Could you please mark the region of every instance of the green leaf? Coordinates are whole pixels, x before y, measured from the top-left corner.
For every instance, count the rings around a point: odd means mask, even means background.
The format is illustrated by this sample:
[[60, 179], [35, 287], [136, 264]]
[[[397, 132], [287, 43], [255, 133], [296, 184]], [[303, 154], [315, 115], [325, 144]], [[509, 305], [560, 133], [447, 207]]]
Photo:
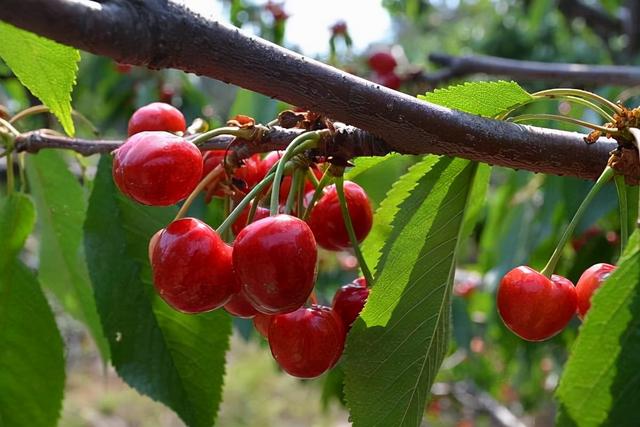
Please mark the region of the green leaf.
[[151, 283], [151, 272], [147, 258], [147, 242], [155, 232], [171, 221], [176, 212], [175, 208], [157, 208], [142, 206], [127, 199], [118, 192], [112, 180], [110, 158], [104, 156], [100, 162], [89, 205], [85, 227], [85, 246], [89, 270], [104, 331], [111, 349], [111, 360], [118, 373], [127, 383], [140, 392], [169, 406], [191, 427], [213, 426], [220, 402], [225, 358], [231, 327], [230, 317], [221, 310], [199, 315], [186, 315], [173, 310], [156, 295]]
[[15, 193], [5, 198], [0, 198], [0, 277], [3, 276], [5, 271], [22, 248], [27, 238], [32, 231], [35, 223], [35, 210], [32, 201], [28, 196], [20, 193]]
[[354, 160], [354, 167], [348, 170], [345, 174], [345, 180], [350, 180], [352, 181], [356, 179], [361, 175], [366, 172], [389, 161], [392, 161], [401, 156], [397, 153], [392, 153], [385, 156], [365, 157], [359, 157]]
[[19, 193], [0, 199], [0, 283], [0, 426], [23, 427], [42, 427], [55, 426], [60, 412], [64, 385], [64, 363], [62, 341], [50, 309], [35, 279], [28, 269], [17, 261], [17, 257], [35, 223], [35, 210], [29, 197]]
[[469, 113], [487, 117], [495, 117], [515, 107], [531, 101], [533, 97], [515, 82], [497, 81], [490, 82], [470, 82], [429, 92], [424, 95], [418, 95], [418, 98], [435, 104]]
[[400, 209], [400, 205], [411, 193], [417, 184], [419, 179], [423, 177], [440, 159], [436, 156], [426, 156], [422, 161], [414, 165], [399, 179], [394, 183], [386, 198], [382, 201], [374, 216], [374, 225], [362, 247], [363, 254], [367, 263], [371, 269], [372, 274], [375, 276], [379, 259], [385, 243], [389, 241], [391, 233], [393, 229], [393, 220]]
[[476, 163], [460, 159], [440, 158], [435, 162], [430, 158], [409, 171], [416, 173], [417, 167], [429, 170], [412, 185], [402, 188], [409, 193], [397, 207], [390, 234], [378, 263], [378, 274], [365, 308], [349, 334], [347, 346], [345, 391], [354, 426], [418, 426], [421, 422], [425, 403], [431, 386], [446, 352], [449, 336], [451, 283], [453, 279], [455, 255], [465, 211], [477, 167]]
[[616, 270], [592, 297], [592, 305], [580, 330], [563, 373], [556, 395], [559, 400], [558, 426], [598, 427], [603, 426], [630, 427], [639, 425], [636, 415], [640, 406], [640, 370], [640, 342], [638, 335], [640, 328], [640, 232], [636, 231], [632, 236]]
[[6, 23], [0, 22], [0, 56], [16, 75], [20, 81], [24, 85], [50, 109], [60, 121], [66, 133], [72, 136], [75, 132], [71, 114], [71, 93], [76, 81], [76, 76], [78, 68], [77, 64], [80, 59], [80, 54], [77, 50], [12, 26]]
[[0, 426], [13, 427], [56, 427], [62, 404], [65, 381], [65, 366], [62, 340], [50, 308], [33, 274], [14, 257], [7, 269], [0, 277]]
[[73, 316], [87, 325], [105, 361], [109, 359], [108, 345], [102, 331], [86, 264], [82, 242], [83, 232], [82, 225], [86, 216], [87, 205], [83, 188], [70, 171], [60, 154], [54, 150], [44, 150], [36, 155], [29, 155], [26, 162], [26, 168], [29, 184], [38, 212], [38, 222], [40, 233], [40, 260], [38, 278], [41, 284], [51, 290], [66, 310]]

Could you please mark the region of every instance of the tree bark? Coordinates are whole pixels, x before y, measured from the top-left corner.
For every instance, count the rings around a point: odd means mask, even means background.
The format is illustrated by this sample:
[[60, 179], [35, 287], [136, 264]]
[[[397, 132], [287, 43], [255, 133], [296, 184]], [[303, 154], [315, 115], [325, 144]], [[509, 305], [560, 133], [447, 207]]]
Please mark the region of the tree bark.
[[204, 18], [166, 0], [0, 0], [0, 19], [22, 28], [52, 39], [96, 54], [110, 57], [120, 62], [157, 68], [175, 68], [231, 83], [323, 114], [367, 131], [384, 140], [389, 150], [406, 154], [437, 154], [455, 156], [501, 166], [538, 172], [595, 179], [605, 167], [609, 152], [616, 145], [607, 141], [589, 146], [583, 142], [583, 135], [492, 120], [444, 108], [383, 87], [255, 37], [245, 35], [237, 29]]

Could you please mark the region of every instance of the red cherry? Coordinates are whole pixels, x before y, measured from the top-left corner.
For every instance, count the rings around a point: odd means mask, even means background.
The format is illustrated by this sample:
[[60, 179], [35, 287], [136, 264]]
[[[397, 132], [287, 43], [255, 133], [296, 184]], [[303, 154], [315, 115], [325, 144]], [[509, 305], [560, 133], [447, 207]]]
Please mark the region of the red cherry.
[[253, 319], [253, 323], [255, 328], [264, 338], [268, 338], [271, 322], [274, 316], [265, 314], [257, 312]]
[[142, 132], [129, 137], [124, 144], [114, 152], [113, 171], [113, 178], [120, 191], [137, 201], [144, 204], [158, 206], [165, 206], [172, 205], [186, 198], [198, 184], [202, 174], [202, 155], [195, 145], [178, 136], [165, 132]]
[[394, 90], [398, 90], [400, 87], [402, 82], [400, 77], [393, 72], [382, 74], [374, 73], [372, 77], [372, 81], [379, 84]]
[[600, 263], [592, 266], [583, 272], [576, 285], [577, 301], [577, 307], [578, 315], [582, 320], [590, 308], [591, 305], [590, 300], [593, 294], [611, 274], [616, 268], [616, 266], [605, 263]]
[[[325, 193], [312, 209], [308, 222], [316, 238], [318, 245], [329, 250], [338, 251], [352, 247], [344, 222], [335, 185], [325, 187]], [[344, 181], [344, 191], [349, 213], [358, 242], [362, 242], [371, 229], [373, 221], [373, 212], [368, 198], [364, 189], [354, 182]]]
[[374, 53], [369, 56], [367, 61], [370, 68], [378, 73], [382, 75], [391, 73], [397, 65], [397, 63], [395, 59], [391, 53], [387, 51], [379, 51]]
[[340, 20], [336, 22], [329, 28], [334, 36], [337, 35], [343, 35], [347, 33], [347, 24], [344, 20]]
[[311, 293], [315, 282], [317, 254], [316, 244], [312, 231], [305, 222], [293, 216], [281, 214], [259, 220], [248, 225], [237, 235], [233, 252], [233, 265], [242, 285], [242, 289], [248, 299], [257, 310], [266, 314], [274, 314], [291, 312], [303, 305]]
[[345, 340], [345, 329], [341, 321], [330, 308], [318, 306], [313, 306], [309, 308], [301, 308], [291, 313], [274, 316], [269, 329], [269, 343], [273, 357], [284, 370], [291, 375], [302, 378], [313, 378], [319, 376], [335, 365], [342, 353]]
[[228, 302], [224, 305], [224, 309], [230, 314], [236, 317], [243, 318], [251, 318], [255, 316], [257, 312], [247, 299], [245, 295], [240, 291], [232, 296]]
[[342, 320], [345, 327], [349, 329], [364, 307], [370, 291], [370, 289], [366, 287], [366, 280], [362, 277], [357, 279], [352, 283], [341, 287], [334, 296], [332, 305], [334, 310]]
[[178, 310], [188, 313], [198, 313], [212, 310], [223, 306], [237, 290], [232, 263], [232, 250], [210, 226], [195, 218], [184, 218], [172, 222], [161, 234], [154, 248], [152, 256], [153, 279], [156, 290], [167, 303]]
[[[251, 206], [251, 202], [240, 214], [235, 221], [232, 226], [232, 230], [234, 235], [238, 235], [242, 229], [246, 227], [248, 218], [250, 212]], [[261, 219], [269, 217], [270, 213], [269, 209], [261, 207], [257, 207], [254, 215], [253, 222], [257, 221]]]
[[576, 312], [577, 300], [575, 288], [569, 280], [561, 276], [554, 275], [549, 279], [540, 273], [526, 266], [520, 266], [508, 272], [503, 278], [500, 283], [497, 295], [497, 307], [501, 317], [508, 328], [517, 335], [528, 341], [540, 341], [548, 339], [560, 332], [568, 323]]
[[129, 121], [128, 128], [128, 135], [130, 136], [143, 131], [186, 132], [186, 122], [182, 113], [176, 108], [168, 104], [160, 102], [154, 102], [140, 108], [134, 112]]
[[132, 70], [133, 66], [133, 65], [122, 63], [120, 63], [116, 62], [115, 65], [116, 71], [121, 74], [127, 74]]

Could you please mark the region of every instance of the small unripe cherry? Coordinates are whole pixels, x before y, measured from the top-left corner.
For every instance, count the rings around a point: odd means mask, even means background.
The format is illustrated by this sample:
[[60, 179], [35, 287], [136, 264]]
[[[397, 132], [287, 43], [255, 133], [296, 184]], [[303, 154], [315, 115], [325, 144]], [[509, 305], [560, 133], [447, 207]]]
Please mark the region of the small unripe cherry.
[[552, 275], [550, 279], [529, 267], [521, 266], [510, 270], [501, 280], [497, 293], [497, 307], [500, 315], [506, 326], [517, 335], [528, 341], [542, 341], [552, 337], [564, 329], [576, 312], [577, 302], [576, 289], [568, 279], [558, 275]]
[[114, 151], [113, 167], [112, 173], [114, 181], [122, 193], [143, 204], [155, 206], [165, 206], [172, 205], [186, 198], [193, 190], [200, 180], [202, 172], [202, 156], [197, 147], [183, 138], [166, 132], [142, 132], [129, 137], [124, 144]]
[[578, 316], [582, 319], [584, 318], [591, 306], [591, 299], [593, 294], [611, 274], [616, 268], [616, 266], [605, 263], [600, 263], [592, 266], [583, 272], [576, 285], [577, 301], [577, 306]]
[[281, 214], [253, 222], [240, 231], [235, 240], [233, 254], [233, 264], [244, 293], [253, 306], [260, 312], [267, 314], [287, 313], [295, 310], [304, 304], [313, 289], [316, 276], [317, 249], [313, 233], [305, 222], [293, 216]]
[[[324, 194], [312, 209], [308, 222], [316, 238], [318, 245], [328, 250], [339, 251], [351, 247], [351, 242], [344, 221], [335, 184], [324, 188]], [[368, 235], [373, 223], [373, 214], [370, 202], [364, 189], [354, 182], [344, 181], [344, 191], [348, 209], [357, 240], [361, 242]]]
[[273, 317], [268, 333], [269, 344], [273, 356], [283, 370], [293, 376], [304, 378], [315, 378], [334, 366], [341, 356], [344, 346], [346, 334], [342, 322], [334, 312], [327, 307], [313, 306], [309, 308], [300, 308], [292, 313], [282, 314]]
[[140, 132], [147, 131], [186, 132], [186, 122], [182, 113], [176, 108], [169, 104], [159, 102], [155, 102], [144, 106], [135, 111], [129, 120], [128, 129], [128, 137]]
[[176, 309], [186, 313], [199, 313], [212, 310], [223, 306], [238, 289], [232, 265], [232, 250], [211, 227], [196, 218], [184, 218], [172, 222], [161, 233], [153, 249], [152, 257], [153, 279], [154, 285], [160, 296], [170, 305]]
[[332, 306], [333, 309], [343, 322], [344, 326], [349, 329], [363, 309], [369, 295], [370, 289], [366, 287], [366, 281], [362, 276], [351, 283], [341, 287], [334, 296]]

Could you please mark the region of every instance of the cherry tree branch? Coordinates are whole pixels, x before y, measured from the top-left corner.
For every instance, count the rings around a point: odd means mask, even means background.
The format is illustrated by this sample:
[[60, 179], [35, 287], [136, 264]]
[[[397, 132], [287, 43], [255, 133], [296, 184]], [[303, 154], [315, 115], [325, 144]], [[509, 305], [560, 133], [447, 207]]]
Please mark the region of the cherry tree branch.
[[497, 57], [476, 55], [456, 56], [440, 53], [434, 53], [428, 56], [430, 61], [445, 68], [428, 74], [423, 72], [416, 78], [434, 85], [450, 79], [462, 77], [473, 74], [482, 74], [502, 76], [518, 80], [537, 81], [569, 82], [575, 84], [630, 86], [640, 85], [640, 67], [626, 66], [591, 65], [564, 63], [547, 63], [543, 62], [515, 60]]
[[236, 28], [206, 19], [168, 0], [0, 0], [0, 19], [22, 28], [66, 44], [125, 63], [153, 68], [175, 68], [224, 81], [312, 110], [357, 127], [383, 139], [388, 150], [406, 154], [422, 154], [429, 153], [454, 156], [517, 169], [595, 179], [605, 167], [609, 151], [615, 147], [613, 143], [584, 144], [582, 135], [492, 120], [444, 108], [383, 87], [329, 66], [256, 37], [246, 35]]

